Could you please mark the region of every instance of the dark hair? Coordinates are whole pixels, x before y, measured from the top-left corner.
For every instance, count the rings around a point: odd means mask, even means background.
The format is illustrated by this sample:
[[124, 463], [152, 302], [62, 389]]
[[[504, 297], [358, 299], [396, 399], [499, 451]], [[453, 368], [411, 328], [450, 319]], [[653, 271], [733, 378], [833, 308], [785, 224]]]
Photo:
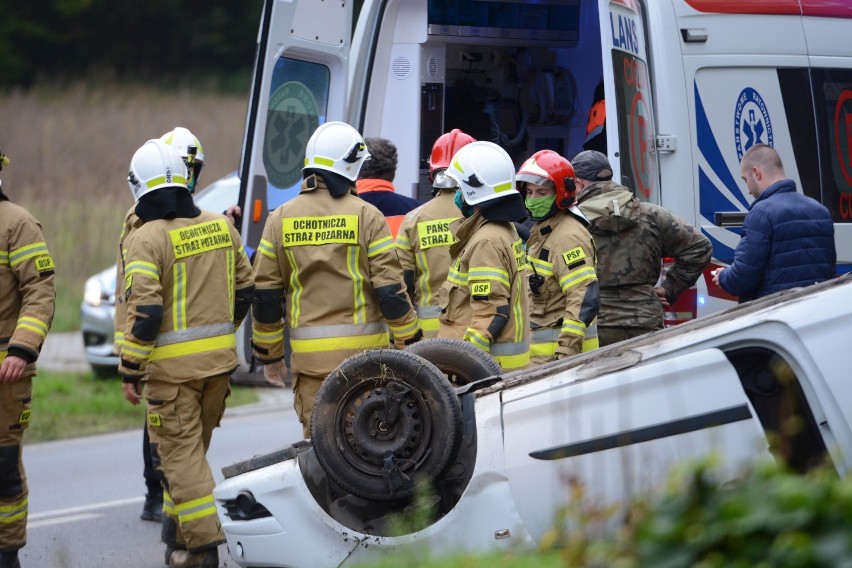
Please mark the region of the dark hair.
[[376, 178], [392, 182], [395, 176], [398, 160], [397, 148], [391, 141], [383, 138], [365, 138], [367, 149], [371, 157], [364, 162], [359, 173], [359, 179]]

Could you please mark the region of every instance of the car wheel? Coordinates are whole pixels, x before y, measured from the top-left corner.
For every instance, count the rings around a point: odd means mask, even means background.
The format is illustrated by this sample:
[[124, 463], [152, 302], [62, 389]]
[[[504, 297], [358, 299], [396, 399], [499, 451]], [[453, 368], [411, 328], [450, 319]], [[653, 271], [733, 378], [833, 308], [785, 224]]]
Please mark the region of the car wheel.
[[488, 353], [468, 342], [459, 339], [439, 338], [432, 338], [415, 343], [406, 348], [406, 351], [413, 353], [425, 359], [439, 368], [453, 385], [461, 386], [471, 382], [500, 374], [502, 370], [498, 362]]
[[462, 436], [461, 404], [452, 386], [437, 367], [415, 355], [404, 351], [382, 349], [364, 352], [346, 360], [326, 378], [315, 397], [311, 420], [312, 443], [318, 460], [329, 477], [344, 489], [359, 497], [376, 501], [389, 501], [409, 498], [414, 494], [416, 482], [421, 479], [431, 480], [440, 475], [454, 458]]

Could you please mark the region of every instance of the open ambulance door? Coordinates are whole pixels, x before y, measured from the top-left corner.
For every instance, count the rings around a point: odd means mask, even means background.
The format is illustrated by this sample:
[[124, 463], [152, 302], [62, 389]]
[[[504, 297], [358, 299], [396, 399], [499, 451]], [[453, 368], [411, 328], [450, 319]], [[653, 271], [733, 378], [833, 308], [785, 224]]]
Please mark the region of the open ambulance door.
[[613, 170], [613, 179], [632, 189], [640, 200], [660, 204], [660, 183], [653, 101], [649, 79], [648, 56], [643, 12], [639, 0], [598, 0], [604, 81], [608, 154]]
[[[266, 0], [258, 34], [256, 60], [250, 96], [239, 171], [240, 183], [239, 204], [242, 208], [241, 235], [246, 246], [255, 251], [260, 240], [268, 213], [299, 193], [306, 146], [310, 136], [319, 125], [328, 121], [345, 120], [348, 61], [352, 33], [353, 1], [325, 2], [310, 0]], [[239, 343], [241, 361], [251, 360], [250, 334], [243, 331]]]

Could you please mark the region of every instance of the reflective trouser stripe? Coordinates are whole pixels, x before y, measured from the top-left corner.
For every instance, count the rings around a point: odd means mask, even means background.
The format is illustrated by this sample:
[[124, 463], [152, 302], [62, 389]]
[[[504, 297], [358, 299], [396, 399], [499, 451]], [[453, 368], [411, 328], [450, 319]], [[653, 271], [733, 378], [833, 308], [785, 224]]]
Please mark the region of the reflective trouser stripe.
[[155, 347], [150, 356], [149, 361], [154, 361], [176, 357], [196, 354], [228, 348], [236, 348], [236, 342], [235, 335], [232, 332], [227, 335], [225, 335]]
[[177, 511], [174, 503], [169, 493], [164, 488], [163, 493], [163, 513], [173, 516], [177, 516]]
[[598, 331], [596, 320], [591, 326], [587, 328], [582, 348], [582, 352], [586, 352], [594, 350], [599, 348], [599, 344]]
[[24, 497], [21, 501], [10, 505], [0, 506], [0, 524], [11, 524], [26, 518], [28, 511], [28, 497]]
[[417, 313], [419, 318], [439, 318], [442, 309], [438, 306], [429, 305], [427, 306], [417, 306]]
[[213, 496], [211, 494], [200, 498], [176, 505], [175, 506], [180, 523], [183, 523], [204, 517], [216, 515], [216, 509]]

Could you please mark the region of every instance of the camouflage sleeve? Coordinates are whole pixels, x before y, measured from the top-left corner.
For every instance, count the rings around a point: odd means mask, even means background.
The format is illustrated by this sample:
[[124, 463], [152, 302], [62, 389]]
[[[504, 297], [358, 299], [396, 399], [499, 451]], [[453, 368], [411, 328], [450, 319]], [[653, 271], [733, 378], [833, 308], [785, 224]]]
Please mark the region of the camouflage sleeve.
[[256, 357], [263, 363], [275, 362], [284, 358], [284, 299], [286, 291], [286, 281], [281, 268], [282, 262], [279, 257], [282, 253], [280, 238], [280, 215], [273, 213], [267, 218], [262, 237], [257, 249], [254, 262], [255, 291], [252, 306], [252, 346]]
[[594, 264], [595, 250], [591, 237], [587, 234], [583, 239], [578, 235], [572, 235], [561, 242], [551, 251], [553, 255], [553, 271], [565, 298], [565, 310], [562, 317], [562, 324], [556, 353], [566, 356], [581, 353], [587, 329], [597, 315], [599, 308], [599, 288]]
[[468, 274], [468, 282], [472, 312], [472, 319], [463, 338], [489, 353], [491, 345], [507, 325], [510, 317], [511, 275], [512, 268], [506, 253], [498, 244], [482, 238], [471, 246]]
[[28, 215], [15, 224], [10, 234], [8, 260], [10, 269], [17, 279], [22, 301], [15, 329], [9, 341], [9, 353], [19, 355], [30, 363], [37, 359], [46, 336], [51, 326], [55, 307], [54, 263], [46, 244], [41, 227], [34, 217]]
[[662, 208], [657, 208], [661, 236], [662, 252], [663, 256], [675, 258], [675, 264], [667, 273], [663, 286], [669, 301], [674, 301], [680, 293], [694, 285], [710, 262], [712, 254], [712, 246], [708, 238], [700, 233], [697, 229], [672, 213]]
[[416, 336], [420, 331], [417, 315], [408, 296], [403, 279], [402, 267], [398, 258], [395, 243], [385, 220], [377, 210], [366, 209], [363, 220], [367, 239], [367, 255], [370, 268], [370, 280], [378, 300], [381, 312], [386, 320], [395, 340], [405, 341]]

